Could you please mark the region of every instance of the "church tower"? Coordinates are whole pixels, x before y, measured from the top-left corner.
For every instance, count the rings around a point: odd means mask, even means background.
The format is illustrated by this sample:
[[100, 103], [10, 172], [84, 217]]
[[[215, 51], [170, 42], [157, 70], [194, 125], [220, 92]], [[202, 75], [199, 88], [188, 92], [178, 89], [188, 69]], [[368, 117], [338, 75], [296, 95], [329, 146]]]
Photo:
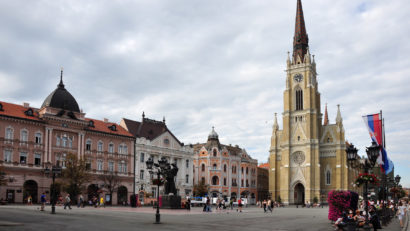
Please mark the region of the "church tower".
[[273, 129], [270, 153], [270, 190], [272, 197], [277, 200], [279, 195], [284, 203], [302, 203], [307, 200], [312, 201], [314, 197], [320, 198], [320, 179], [319, 142], [321, 135], [321, 121], [320, 96], [316, 79], [317, 74], [315, 61], [309, 51], [308, 36], [305, 25], [301, 0], [297, 0], [297, 7], [292, 57], [288, 52], [286, 75], [286, 88], [284, 92], [284, 110], [282, 115], [283, 119], [283, 130], [279, 130], [276, 117]]

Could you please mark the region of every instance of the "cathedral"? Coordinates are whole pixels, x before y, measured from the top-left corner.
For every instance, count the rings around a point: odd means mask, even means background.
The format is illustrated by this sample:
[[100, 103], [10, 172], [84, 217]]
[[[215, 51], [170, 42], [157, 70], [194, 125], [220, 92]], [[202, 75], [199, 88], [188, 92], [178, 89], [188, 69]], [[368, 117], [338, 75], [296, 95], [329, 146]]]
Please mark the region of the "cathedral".
[[297, 7], [295, 29], [292, 55], [288, 54], [287, 63], [285, 88], [283, 96], [284, 109], [282, 114], [283, 122], [282, 130], [279, 127], [276, 112], [272, 131], [269, 161], [269, 192], [272, 198], [279, 200], [286, 204], [300, 204], [313, 201], [324, 202], [329, 191], [337, 189], [344, 190], [353, 190], [352, 183], [359, 172], [355, 169], [351, 169], [347, 162], [345, 149], [346, 149], [345, 133], [339, 104], [337, 107], [337, 115], [334, 123], [329, 122], [326, 104], [323, 121], [322, 118], [320, 94], [318, 90], [318, 85], [315, 58], [309, 51], [309, 41], [305, 25], [301, 0], [297, 0]]

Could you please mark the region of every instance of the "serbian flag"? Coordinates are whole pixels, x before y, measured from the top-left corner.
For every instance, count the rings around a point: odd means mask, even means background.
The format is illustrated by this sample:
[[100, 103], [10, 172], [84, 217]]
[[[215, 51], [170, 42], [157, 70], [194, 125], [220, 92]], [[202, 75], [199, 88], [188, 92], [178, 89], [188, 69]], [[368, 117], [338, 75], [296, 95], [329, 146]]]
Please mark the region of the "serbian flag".
[[380, 154], [377, 160], [377, 162], [381, 167], [382, 171], [386, 173], [387, 174], [391, 172], [393, 168], [393, 164], [391, 160], [387, 158], [387, 153], [384, 147], [383, 134], [383, 125], [380, 112], [379, 114], [375, 114], [363, 116], [364, 121], [368, 129], [371, 139], [375, 142], [381, 147], [380, 150]]

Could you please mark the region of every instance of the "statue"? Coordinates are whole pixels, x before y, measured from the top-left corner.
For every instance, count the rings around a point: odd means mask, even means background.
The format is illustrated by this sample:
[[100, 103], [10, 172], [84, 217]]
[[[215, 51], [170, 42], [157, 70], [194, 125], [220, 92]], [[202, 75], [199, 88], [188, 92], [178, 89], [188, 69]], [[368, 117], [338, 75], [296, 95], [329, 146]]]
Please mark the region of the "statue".
[[171, 193], [176, 196], [177, 192], [174, 179], [177, 174], [178, 170], [178, 168], [175, 163], [172, 164], [167, 166], [167, 167], [164, 172], [164, 173], [166, 180], [164, 188], [165, 192], [165, 195], [167, 195]]

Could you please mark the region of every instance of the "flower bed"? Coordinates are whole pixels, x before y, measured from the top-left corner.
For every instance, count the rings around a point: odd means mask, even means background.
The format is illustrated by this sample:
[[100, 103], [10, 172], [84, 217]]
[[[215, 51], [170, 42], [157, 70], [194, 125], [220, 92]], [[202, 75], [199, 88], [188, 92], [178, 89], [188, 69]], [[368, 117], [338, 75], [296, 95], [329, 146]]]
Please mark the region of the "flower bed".
[[329, 192], [328, 197], [329, 210], [328, 215], [328, 219], [334, 221], [338, 220], [336, 219], [340, 217], [341, 217], [343, 211], [345, 211], [349, 209], [355, 210], [357, 209], [358, 199], [359, 198], [357, 193], [351, 191], [333, 190]]

